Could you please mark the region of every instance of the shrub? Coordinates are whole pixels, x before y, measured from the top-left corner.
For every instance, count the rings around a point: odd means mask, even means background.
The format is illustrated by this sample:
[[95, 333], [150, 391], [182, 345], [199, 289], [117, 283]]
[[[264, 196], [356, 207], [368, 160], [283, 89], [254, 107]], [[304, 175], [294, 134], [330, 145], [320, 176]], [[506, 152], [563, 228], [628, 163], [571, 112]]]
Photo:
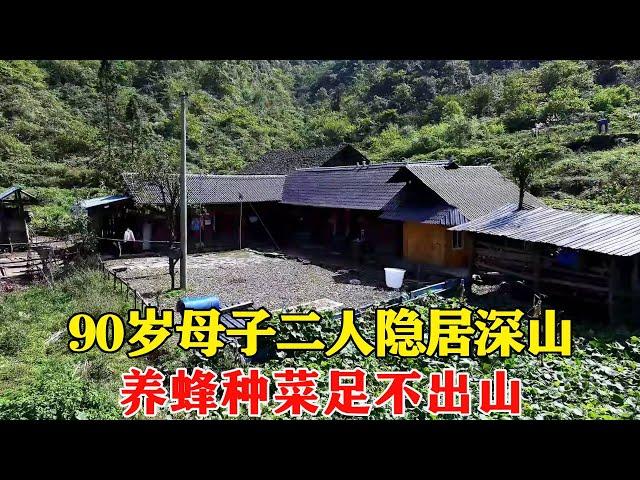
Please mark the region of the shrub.
[[355, 131], [355, 127], [350, 121], [345, 114], [338, 112], [328, 112], [312, 120], [311, 128], [317, 132], [319, 143], [334, 144], [346, 141], [350, 141]]
[[418, 150], [422, 152], [430, 152], [446, 146], [447, 142], [446, 138], [448, 126], [447, 124], [442, 123], [435, 125], [428, 125], [424, 126], [419, 130], [416, 142], [419, 146]]
[[8, 391], [0, 405], [0, 419], [55, 420], [70, 420], [80, 418], [116, 418], [122, 417], [111, 395], [98, 391], [93, 385], [83, 382], [75, 370], [75, 366], [71, 363], [50, 360], [44, 363], [37, 371], [35, 381], [24, 389], [19, 389]]
[[[449, 102], [453, 101], [459, 105], [458, 101], [456, 96], [444, 94], [445, 95], [437, 95], [427, 110], [427, 119], [432, 122], [437, 122], [441, 121], [444, 117], [444, 108]], [[452, 106], [448, 108], [455, 108], [452, 104]]]
[[585, 64], [570, 60], [559, 60], [546, 62], [542, 64], [538, 71], [540, 87], [542, 91], [548, 93], [559, 87], [567, 86], [574, 87], [583, 90], [588, 88], [593, 85], [592, 73], [587, 69]]
[[581, 98], [580, 93], [575, 87], [559, 87], [552, 91], [549, 96], [548, 100], [543, 109], [543, 117], [547, 118], [551, 116], [556, 115], [562, 119], [566, 119], [569, 115], [580, 112], [584, 112], [589, 110], [589, 106], [587, 102]]
[[503, 118], [503, 122], [508, 131], [511, 132], [532, 128], [535, 124], [537, 116], [537, 109], [535, 104], [528, 102], [521, 104], [514, 110], [506, 114]]
[[464, 100], [465, 107], [469, 115], [482, 116], [489, 113], [491, 104], [494, 98], [494, 92], [491, 84], [480, 84], [474, 86], [465, 93]]
[[484, 123], [480, 126], [480, 130], [484, 136], [490, 136], [488, 137], [503, 135], [506, 131], [505, 125], [502, 121], [497, 120]]
[[595, 93], [591, 99], [591, 106], [594, 111], [610, 113], [616, 108], [626, 105], [631, 99], [634, 93], [628, 85], [619, 85], [619, 86], [610, 88], [599, 88]]
[[454, 118], [459, 117], [464, 117], [464, 112], [459, 102], [455, 99], [451, 99], [443, 106], [441, 116], [443, 121], [448, 121]]
[[10, 356], [17, 355], [28, 343], [27, 329], [23, 328], [10, 328], [5, 326], [0, 328], [0, 354]]
[[532, 104], [534, 109], [538, 101], [539, 94], [537, 94], [532, 80], [527, 74], [518, 71], [507, 75], [503, 82], [501, 93], [496, 105], [498, 113], [504, 113], [514, 111], [524, 104]]
[[468, 142], [474, 135], [474, 123], [462, 115], [453, 115], [449, 117], [447, 123], [446, 138], [449, 143], [454, 146], [461, 147], [468, 143]]
[[371, 139], [369, 154], [373, 160], [380, 161], [397, 160], [410, 155], [414, 146], [409, 134], [403, 134], [400, 129], [396, 124], [391, 124], [378, 135]]

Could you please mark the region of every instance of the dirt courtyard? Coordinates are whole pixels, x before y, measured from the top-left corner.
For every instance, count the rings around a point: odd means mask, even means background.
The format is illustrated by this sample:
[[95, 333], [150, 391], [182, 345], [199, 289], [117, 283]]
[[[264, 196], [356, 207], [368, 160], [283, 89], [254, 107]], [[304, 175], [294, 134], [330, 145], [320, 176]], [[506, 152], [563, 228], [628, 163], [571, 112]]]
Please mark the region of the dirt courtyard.
[[[321, 266], [294, 258], [268, 256], [248, 249], [232, 251], [189, 255], [188, 295], [214, 295], [219, 297], [222, 305], [226, 306], [251, 301], [257, 306], [275, 310], [315, 301], [328, 300], [342, 304], [349, 308], [356, 308], [397, 297], [400, 292], [386, 288], [384, 281], [383, 269], [368, 269], [348, 270]], [[117, 272], [118, 276], [127, 281], [154, 305], [158, 294], [161, 308], [173, 308], [181, 292], [168, 292], [171, 284], [167, 257], [137, 257], [104, 261], [107, 267]], [[179, 262], [176, 266], [176, 284], [179, 284]]]

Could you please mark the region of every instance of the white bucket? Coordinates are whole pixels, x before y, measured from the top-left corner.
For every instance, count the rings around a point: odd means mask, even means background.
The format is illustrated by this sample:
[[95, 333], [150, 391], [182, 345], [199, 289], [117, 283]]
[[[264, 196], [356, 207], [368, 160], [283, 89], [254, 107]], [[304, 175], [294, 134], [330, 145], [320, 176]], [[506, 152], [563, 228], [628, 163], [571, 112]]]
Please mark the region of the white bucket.
[[384, 268], [386, 285], [390, 288], [399, 289], [402, 285], [404, 277], [406, 271], [404, 269], [392, 268]]

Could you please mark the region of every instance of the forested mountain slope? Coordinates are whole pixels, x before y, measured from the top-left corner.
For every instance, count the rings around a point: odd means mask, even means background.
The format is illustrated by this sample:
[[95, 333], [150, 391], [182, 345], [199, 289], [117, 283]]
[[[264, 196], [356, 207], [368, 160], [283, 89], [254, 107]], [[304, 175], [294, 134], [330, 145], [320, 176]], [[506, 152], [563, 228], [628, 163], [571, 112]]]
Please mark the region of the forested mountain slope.
[[[179, 92], [189, 92], [188, 159], [192, 171], [237, 173], [266, 151], [278, 148], [296, 148], [352, 142], [373, 160], [456, 158], [462, 165], [491, 163], [506, 173], [513, 154], [527, 148], [539, 164], [532, 190], [559, 206], [640, 214], [640, 144], [640, 62], [618, 61], [89, 61], [0, 61], [0, 188], [20, 183], [49, 201], [36, 211], [35, 226], [43, 232], [68, 228], [67, 208], [75, 199], [119, 188], [118, 173], [152, 157], [178, 158], [179, 118]], [[605, 114], [610, 121], [609, 135], [597, 135], [596, 120]], [[535, 137], [531, 130], [538, 121], [550, 125]]]

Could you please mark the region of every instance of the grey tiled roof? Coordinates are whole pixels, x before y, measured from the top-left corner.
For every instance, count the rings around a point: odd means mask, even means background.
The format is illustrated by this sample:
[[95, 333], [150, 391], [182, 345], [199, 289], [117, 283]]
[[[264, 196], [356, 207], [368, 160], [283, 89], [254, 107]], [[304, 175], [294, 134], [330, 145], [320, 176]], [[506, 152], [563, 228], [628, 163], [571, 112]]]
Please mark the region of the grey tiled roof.
[[466, 222], [467, 220], [458, 209], [449, 205], [423, 206], [418, 206], [400, 205], [390, 209], [385, 208], [379, 218], [385, 220], [406, 221], [449, 226], [458, 225]]
[[[299, 168], [307, 168], [323, 166], [327, 163], [331, 163], [332, 159], [341, 152], [345, 151], [346, 157], [342, 160], [347, 163], [339, 163], [340, 165], [353, 164], [368, 160], [359, 151], [349, 144], [343, 143], [338, 145], [297, 150], [278, 150], [270, 151], [248, 166], [243, 173], [250, 174], [287, 174]], [[330, 166], [337, 166], [335, 162]]]
[[376, 164], [364, 166], [334, 167], [326, 167], [303, 169], [297, 170], [286, 177], [283, 193], [283, 203], [321, 207], [355, 209], [376, 211], [381, 209], [404, 187], [404, 183], [386, 183], [404, 163], [391, 163], [389, 164]]
[[[241, 194], [244, 202], [254, 202], [280, 201], [285, 177], [280, 175], [211, 175], [187, 174], [187, 195], [189, 204], [239, 203]], [[133, 197], [136, 203], [157, 205], [162, 203], [160, 192], [158, 187], [143, 181], [137, 175], [126, 172], [123, 176], [129, 192]], [[178, 182], [177, 174], [174, 181]]]
[[619, 256], [630, 256], [640, 253], [640, 215], [630, 215], [585, 213], [566, 211], [544, 207], [524, 209], [518, 211], [514, 203], [502, 207], [486, 215], [464, 224], [451, 228], [451, 230], [473, 232], [510, 238], [518, 240], [549, 244], [579, 250], [584, 250]]
[[[497, 170], [489, 166], [466, 166], [455, 168], [447, 168], [442, 164], [419, 163], [407, 163], [406, 168], [428, 187], [441, 197], [445, 202], [459, 209], [467, 219], [474, 219], [486, 214], [508, 203], [517, 203], [519, 196], [519, 188], [512, 182], [504, 178]], [[525, 203], [535, 207], [544, 206], [543, 202], [527, 192], [524, 199]]]

